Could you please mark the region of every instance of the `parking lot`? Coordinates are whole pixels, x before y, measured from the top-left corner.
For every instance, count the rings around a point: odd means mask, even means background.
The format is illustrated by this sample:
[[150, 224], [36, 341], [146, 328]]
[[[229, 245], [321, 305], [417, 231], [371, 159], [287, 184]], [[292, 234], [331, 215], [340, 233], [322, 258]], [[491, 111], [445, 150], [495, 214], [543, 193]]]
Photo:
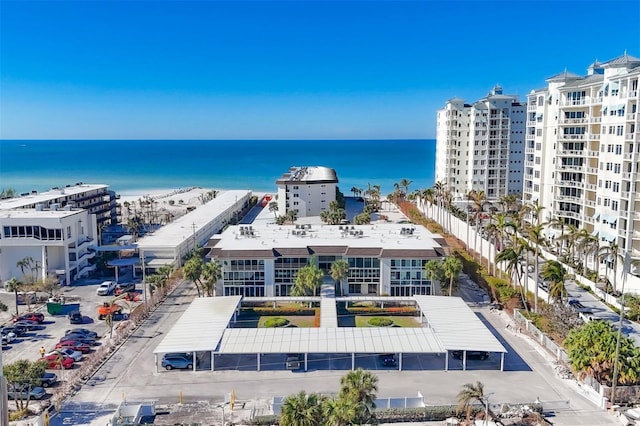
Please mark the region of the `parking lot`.
[[[74, 363], [70, 369], [75, 369], [97, 348], [101, 345], [101, 341], [109, 329], [105, 321], [98, 320], [97, 310], [100, 305], [113, 299], [114, 295], [100, 296], [96, 294], [96, 289], [103, 280], [85, 280], [78, 285], [61, 287], [59, 292], [64, 298], [67, 305], [79, 303], [83, 324], [71, 324], [66, 314], [52, 315], [47, 311], [46, 303], [18, 306], [19, 313], [30, 312], [36, 312], [44, 314], [44, 321], [33, 329], [2, 347], [2, 356], [4, 365], [23, 359], [34, 361], [40, 359], [42, 347], [46, 353], [53, 351], [60, 338], [64, 336], [66, 331], [75, 328], [84, 328], [96, 332], [100, 339], [92, 347], [91, 351], [83, 356], [83, 360]], [[12, 319], [15, 314], [15, 294], [1, 289], [0, 294], [0, 300], [9, 307], [8, 311], [0, 313], [0, 320], [4, 326], [11, 326], [13, 323]], [[140, 302], [119, 302], [123, 307], [124, 315], [116, 319], [125, 319], [128, 312]], [[48, 372], [55, 372], [60, 380], [65, 380], [66, 371], [49, 369]], [[45, 297], [44, 292], [37, 295]], [[54, 392], [55, 388], [48, 391]]]

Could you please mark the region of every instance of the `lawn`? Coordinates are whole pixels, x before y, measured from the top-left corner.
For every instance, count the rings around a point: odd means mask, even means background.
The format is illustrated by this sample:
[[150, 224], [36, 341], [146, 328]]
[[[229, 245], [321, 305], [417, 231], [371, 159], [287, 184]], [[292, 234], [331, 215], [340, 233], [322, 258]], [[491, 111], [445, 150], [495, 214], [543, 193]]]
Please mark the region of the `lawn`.
[[[408, 316], [376, 316], [374, 317], [385, 318], [394, 321], [394, 326], [403, 327], [419, 327], [422, 325], [417, 321], [416, 317]], [[356, 327], [372, 327], [367, 323], [374, 316], [355, 316], [355, 323]]]
[[[294, 315], [290, 316], [278, 315], [278, 317], [286, 318], [289, 322], [288, 328], [289, 327], [293, 326], [305, 328], [314, 327], [314, 315]], [[258, 328], [264, 328], [264, 322], [268, 319], [274, 317], [271, 315], [265, 315], [259, 317], [258, 324]]]

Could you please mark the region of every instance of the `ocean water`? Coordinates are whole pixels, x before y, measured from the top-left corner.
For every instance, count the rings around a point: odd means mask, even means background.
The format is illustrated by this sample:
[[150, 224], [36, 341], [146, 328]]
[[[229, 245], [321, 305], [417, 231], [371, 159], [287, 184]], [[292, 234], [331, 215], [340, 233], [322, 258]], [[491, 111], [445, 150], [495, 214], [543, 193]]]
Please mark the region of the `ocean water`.
[[368, 185], [380, 185], [383, 196], [390, 193], [403, 178], [413, 181], [409, 189], [433, 187], [435, 171], [435, 140], [112, 140], [0, 140], [0, 189], [12, 188], [19, 192], [41, 191], [78, 182], [107, 184], [118, 193], [141, 193], [145, 190], [176, 188], [192, 186], [220, 189], [249, 189], [260, 192], [271, 192], [276, 190], [275, 181], [292, 166], [324, 166], [336, 169], [340, 190], [348, 196], [352, 187], [366, 189]]

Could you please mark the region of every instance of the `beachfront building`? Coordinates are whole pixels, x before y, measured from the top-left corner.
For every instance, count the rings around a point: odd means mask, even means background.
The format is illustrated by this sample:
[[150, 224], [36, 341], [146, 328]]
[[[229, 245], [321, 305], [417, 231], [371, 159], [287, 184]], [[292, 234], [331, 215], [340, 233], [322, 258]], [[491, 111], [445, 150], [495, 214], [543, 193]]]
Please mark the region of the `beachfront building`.
[[[640, 59], [625, 54], [606, 62], [595, 62], [588, 67], [586, 75], [579, 75], [566, 71], [546, 79], [548, 86], [531, 92], [528, 96], [525, 169], [523, 193], [524, 203], [537, 203], [544, 207], [544, 220], [559, 218], [565, 225], [572, 225], [598, 238], [601, 246], [615, 244], [635, 259], [640, 258], [640, 200], [636, 195], [638, 191], [640, 156], [640, 124], [638, 110], [639, 97]], [[630, 278], [629, 287], [640, 290], [640, 285]], [[562, 232], [558, 229], [549, 231], [551, 237]], [[606, 266], [601, 264], [601, 274], [606, 272]]]
[[337, 175], [335, 170], [327, 167], [291, 167], [289, 171], [283, 174], [276, 182], [278, 188], [277, 195], [278, 211], [279, 215], [286, 215], [287, 211], [294, 210], [296, 213], [296, 217], [320, 216], [323, 211], [328, 211], [330, 203], [336, 200], [336, 192], [338, 181]]
[[[218, 260], [222, 267], [223, 277], [216, 286], [216, 295], [234, 295], [268, 297], [289, 295], [298, 270], [313, 260], [325, 274], [325, 282], [335, 284], [338, 295], [383, 295], [398, 296], [431, 295], [438, 293], [438, 287], [426, 276], [424, 266], [430, 259], [442, 259], [446, 254], [446, 243], [442, 237], [432, 233], [422, 226], [393, 224], [349, 226], [335, 225], [292, 225], [284, 226], [268, 224], [231, 226], [220, 235], [215, 235], [207, 246], [210, 250], [208, 257]], [[338, 259], [346, 260], [349, 265], [348, 277], [342, 280], [340, 288], [330, 276], [331, 265]]]
[[185, 257], [191, 253], [195, 247], [202, 247], [215, 234], [221, 231], [226, 226], [233, 223], [249, 209], [252, 192], [248, 190], [231, 190], [221, 192], [212, 200], [151, 233], [139, 238], [137, 246], [140, 255], [148, 271], [166, 265], [177, 267], [182, 265]]
[[[34, 208], [28, 209], [17, 208], [0, 210], [0, 280], [4, 282], [14, 277], [20, 280], [27, 278], [35, 280], [43, 280], [48, 276], [55, 276], [63, 283], [70, 283], [74, 280], [84, 277], [96, 267], [89, 262], [95, 256], [95, 252], [89, 249], [95, 242], [97, 234], [96, 214], [91, 214], [85, 209], [73, 207], [69, 204], [59, 209], [55, 203], [46, 208], [39, 204]], [[18, 263], [30, 258], [31, 262], [21, 269]]]
[[73, 185], [67, 185], [63, 187], [55, 187], [48, 191], [43, 192], [33, 191], [29, 193], [23, 193], [17, 197], [0, 200], [0, 210], [27, 209], [45, 209], [59, 210], [67, 207], [84, 209], [95, 216], [99, 228], [104, 224], [117, 224], [116, 196], [115, 192], [108, 189], [109, 185], [99, 184], [87, 184], [80, 182]]
[[518, 95], [504, 95], [501, 87], [496, 85], [486, 97], [470, 104], [459, 98], [454, 98], [447, 101], [445, 107], [437, 111], [436, 150], [436, 182], [442, 182], [446, 190], [450, 191], [455, 200], [464, 200], [470, 191], [484, 191], [488, 202], [495, 202], [505, 195], [521, 193], [524, 162], [524, 149], [526, 114], [526, 105], [520, 104]]

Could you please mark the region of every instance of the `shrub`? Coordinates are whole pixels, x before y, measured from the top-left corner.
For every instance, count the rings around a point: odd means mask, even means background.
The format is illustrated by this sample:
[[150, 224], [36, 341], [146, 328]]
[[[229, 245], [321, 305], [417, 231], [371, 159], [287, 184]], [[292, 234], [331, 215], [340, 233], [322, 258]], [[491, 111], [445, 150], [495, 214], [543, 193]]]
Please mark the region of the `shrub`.
[[373, 317], [368, 321], [369, 325], [377, 327], [387, 327], [392, 325], [393, 321], [387, 318], [375, 317]]
[[279, 315], [283, 316], [294, 315], [315, 315], [315, 308], [301, 307], [278, 307], [274, 308], [262, 307], [254, 307], [253, 310], [257, 315], [272, 315], [276, 316]]
[[378, 307], [359, 307], [355, 306], [347, 308], [347, 312], [351, 314], [361, 315], [374, 314], [397, 315], [405, 316], [416, 315], [417, 311], [415, 307], [411, 306], [395, 307], [382, 308]]
[[268, 328], [279, 327], [283, 327], [289, 324], [289, 320], [285, 318], [279, 317], [271, 317], [273, 318], [269, 318], [264, 322], [263, 326]]

